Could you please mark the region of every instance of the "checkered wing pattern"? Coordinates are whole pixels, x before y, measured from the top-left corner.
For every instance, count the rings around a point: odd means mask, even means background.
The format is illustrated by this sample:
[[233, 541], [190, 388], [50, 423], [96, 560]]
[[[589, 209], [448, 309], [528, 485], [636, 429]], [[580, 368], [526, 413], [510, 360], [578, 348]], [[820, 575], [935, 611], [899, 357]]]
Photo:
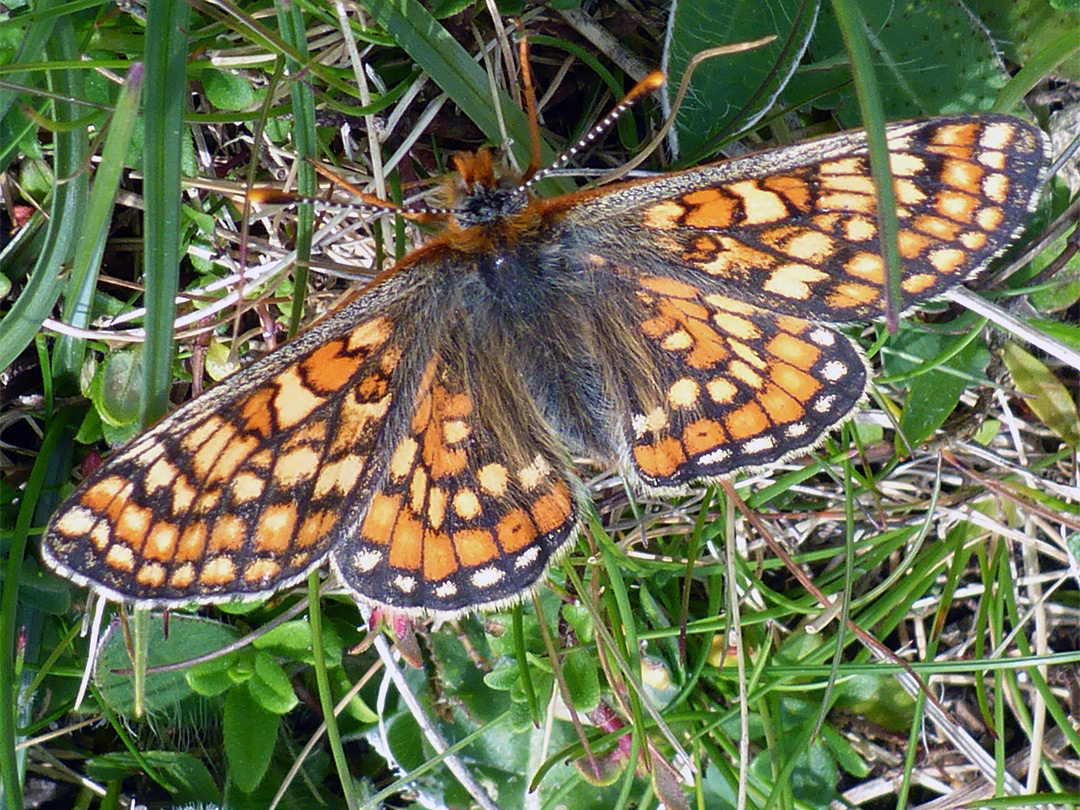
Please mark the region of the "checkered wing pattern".
[[410, 388], [397, 369], [403, 354], [391, 304], [378, 317], [359, 317], [355, 306], [333, 316], [288, 345], [290, 350], [271, 354], [166, 418], [131, 444], [88, 479], [55, 515], [43, 540], [44, 558], [61, 573], [114, 597], [157, 605], [263, 596], [301, 578], [321, 561], [345, 530], [341, 502], [362, 499], [378, 459], [387, 416]]
[[636, 291], [640, 332], [646, 339], [645, 350], [656, 375], [651, 386], [624, 385], [629, 400], [623, 438], [629, 446], [634, 472], [648, 490], [679, 490], [695, 480], [716, 478], [746, 468], [759, 468], [816, 445], [830, 428], [849, 416], [865, 393], [870, 372], [859, 350], [844, 334], [793, 316], [773, 313], [722, 295], [705, 294], [691, 285], [656, 277], [642, 277]]
[[[880, 250], [875, 197], [864, 132], [851, 132], [624, 186], [576, 206], [567, 214], [572, 223], [601, 221], [614, 216], [623, 230], [639, 230], [649, 267], [764, 309], [827, 323], [844, 323], [882, 316], [885, 276]], [[902, 276], [902, 309], [934, 297], [976, 274], [1010, 243], [1035, 203], [1045, 171], [1047, 144], [1040, 130], [1010, 116], [945, 117], [894, 125], [887, 129], [896, 196]], [[615, 261], [627, 258], [622, 243], [589, 244], [602, 257]]]
[[486, 367], [483, 352], [457, 348], [451, 340], [426, 373], [424, 386], [407, 431], [394, 446], [385, 480], [359, 521], [359, 530], [336, 548], [331, 559], [341, 580], [361, 599], [402, 610], [450, 613], [505, 604], [525, 593], [559, 551], [568, 547], [578, 531], [580, 510], [565, 457], [531, 401], [495, 367]]

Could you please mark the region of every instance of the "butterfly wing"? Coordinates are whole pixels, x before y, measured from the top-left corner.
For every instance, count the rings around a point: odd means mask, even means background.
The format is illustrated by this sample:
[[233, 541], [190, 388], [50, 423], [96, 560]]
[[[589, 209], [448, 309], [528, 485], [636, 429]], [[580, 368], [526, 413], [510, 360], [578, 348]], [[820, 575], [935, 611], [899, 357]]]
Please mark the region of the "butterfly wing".
[[423, 325], [440, 323], [434, 261], [392, 278], [373, 293], [352, 304], [163, 419], [92, 474], [54, 516], [42, 539], [43, 558], [61, 574], [114, 598], [152, 606], [262, 596], [302, 578], [325, 558], [333, 544], [350, 528], [345, 503], [361, 508], [386, 463], [382, 450], [404, 426], [438, 335]]
[[580, 522], [581, 483], [570, 473], [565, 454], [509, 365], [504, 355], [482, 340], [491, 336], [473, 332], [468, 318], [453, 324], [425, 375], [416, 410], [406, 430], [394, 446], [386, 477], [358, 524], [358, 530], [333, 550], [332, 563], [340, 578], [359, 599], [410, 612], [460, 613], [465, 610], [497, 607], [522, 598], [548, 565], [576, 537]]
[[[822, 322], [839, 323], [870, 319], [883, 314], [885, 274], [880, 252], [876, 205], [864, 132], [850, 132], [645, 181], [632, 182], [582, 198], [555, 199], [548, 208], [577, 234], [577, 247], [612, 262], [633, 258], [638, 266], [769, 310]], [[896, 189], [903, 309], [938, 295], [975, 274], [1007, 247], [1034, 205], [1045, 175], [1049, 146], [1041, 130], [1017, 118], [988, 114], [937, 118], [888, 126], [887, 134]], [[633, 238], [611, 239], [608, 233], [633, 231]]]
[[[688, 171], [552, 200], [544, 209], [571, 264], [595, 278], [598, 331], [613, 336], [593, 346], [613, 401], [612, 439], [626, 474], [650, 491], [682, 490], [688, 483], [764, 466], [817, 445], [828, 430], [848, 417], [865, 393], [870, 375], [860, 351], [847, 337], [826, 325], [874, 318], [883, 314], [885, 282], [865, 133], [852, 132]], [[1038, 128], [1008, 116], [977, 115], [939, 118], [890, 126], [887, 131], [898, 206], [903, 308], [942, 293], [980, 270], [1008, 245], [1036, 200], [1046, 170], [1047, 142]]]
[[53, 517], [42, 542], [44, 559], [61, 574], [114, 598], [152, 606], [262, 597], [302, 578], [332, 552], [334, 568], [359, 599], [408, 611], [456, 612], [519, 598], [576, 535], [580, 521], [580, 486], [535, 404], [514, 380], [507, 357], [484, 346], [484, 335], [471, 332], [462, 297], [469, 260], [435, 244], [414, 255], [407, 273], [394, 274], [380, 287], [158, 423], [93, 474]]
[[728, 476], [740, 470], [759, 468], [818, 445], [828, 430], [847, 418], [865, 395], [870, 370], [858, 347], [842, 333], [823, 325], [757, 308], [744, 302], [661, 277], [638, 276], [624, 268], [612, 267], [610, 271], [626, 285], [633, 303], [624, 307], [636, 328], [622, 332], [626, 341], [619, 354], [645, 357], [638, 374], [625, 364], [611, 366], [611, 386], [620, 402], [621, 424], [613, 424], [628, 476], [649, 492], [682, 491], [690, 482]]

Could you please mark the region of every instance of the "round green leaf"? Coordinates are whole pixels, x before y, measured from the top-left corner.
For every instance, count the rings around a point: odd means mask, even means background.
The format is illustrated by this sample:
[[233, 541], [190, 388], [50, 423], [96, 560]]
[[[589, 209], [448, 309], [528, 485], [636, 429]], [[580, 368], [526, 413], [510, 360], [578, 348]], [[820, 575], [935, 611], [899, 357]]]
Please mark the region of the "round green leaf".
[[[166, 639], [160, 614], [151, 617], [148, 627], [147, 667], [151, 668], [179, 662], [207, 654], [235, 641], [239, 634], [234, 628], [200, 617], [174, 613], [170, 617], [170, 633]], [[95, 671], [95, 682], [102, 696], [113, 710], [127, 717], [134, 716], [134, 689], [132, 676], [117, 671], [130, 669], [132, 665], [118, 624], [113, 624], [105, 635]], [[194, 691], [182, 669], [147, 673], [145, 687], [145, 710], [151, 716], [172, 713], [184, 701], [193, 697]]]
[[240, 111], [251, 109], [257, 103], [257, 96], [250, 82], [242, 76], [214, 69], [207, 69], [202, 72], [202, 83], [208, 100], [216, 107], [223, 110]]
[[114, 352], [99, 367], [91, 385], [91, 395], [94, 405], [105, 424], [115, 427], [124, 427], [138, 423], [140, 418], [141, 353], [137, 348]]
[[255, 658], [255, 675], [247, 684], [254, 699], [265, 709], [275, 714], [281, 715], [290, 711], [297, 704], [298, 699], [286, 673], [278, 663], [267, 653], [261, 651]]
[[583, 648], [570, 651], [563, 663], [563, 672], [574, 707], [579, 711], [589, 711], [596, 708], [599, 703], [600, 697], [599, 677], [594, 659]]

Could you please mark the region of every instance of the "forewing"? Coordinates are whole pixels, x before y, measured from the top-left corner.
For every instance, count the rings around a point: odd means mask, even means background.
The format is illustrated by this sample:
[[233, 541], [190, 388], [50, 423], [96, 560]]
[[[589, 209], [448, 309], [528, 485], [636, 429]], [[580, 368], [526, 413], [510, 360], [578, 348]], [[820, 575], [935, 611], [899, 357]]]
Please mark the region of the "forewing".
[[[497, 607], [518, 600], [535, 584], [549, 563], [576, 538], [580, 522], [581, 485], [569, 470], [567, 459], [532, 402], [506, 366], [487, 354], [491, 350], [466, 339], [445, 344], [427, 371], [408, 430], [394, 446], [387, 474], [352, 536], [333, 550], [332, 562], [340, 578], [359, 599], [407, 612], [452, 614], [482, 607]], [[467, 324], [450, 331], [466, 335]]]
[[846, 419], [862, 399], [868, 383], [868, 368], [859, 350], [844, 334], [807, 320], [771, 312], [719, 294], [705, 293], [690, 285], [664, 278], [643, 276], [635, 278], [633, 321], [640, 344], [623, 352], [645, 358], [636, 376], [615, 371], [614, 385], [628, 413], [620, 429], [631, 476], [653, 491], [680, 490], [692, 481], [732, 475], [739, 470], [767, 466], [818, 444], [829, 429]]
[[158, 605], [262, 596], [299, 579], [320, 562], [347, 528], [344, 505], [363, 502], [370, 474], [381, 465], [376, 456], [396, 404], [420, 382], [403, 357], [406, 341], [413, 352], [422, 350], [424, 337], [402, 331], [400, 322], [412, 322], [404, 305], [377, 294], [345, 309], [168, 416], [109, 460], [56, 512], [42, 540], [43, 558], [63, 575], [114, 598]]
[[[640, 266], [773, 311], [833, 324], [867, 319], [883, 315], [885, 274], [880, 252], [874, 188], [868, 162], [865, 132], [851, 132], [599, 192], [562, 216], [588, 226], [581, 247], [612, 262], [632, 257]], [[1019, 119], [995, 114], [945, 117], [893, 125], [887, 131], [896, 190], [903, 308], [942, 293], [973, 275], [1007, 247], [1035, 203], [1047, 170], [1048, 144], [1041, 130]]]

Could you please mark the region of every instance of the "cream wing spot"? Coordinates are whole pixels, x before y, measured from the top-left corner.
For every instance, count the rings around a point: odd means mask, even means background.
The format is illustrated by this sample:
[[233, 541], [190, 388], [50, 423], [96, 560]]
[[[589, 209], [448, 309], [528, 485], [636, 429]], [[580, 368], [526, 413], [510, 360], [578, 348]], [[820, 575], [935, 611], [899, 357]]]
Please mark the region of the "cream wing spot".
[[468, 438], [470, 434], [470, 429], [467, 422], [455, 419], [453, 420], [448, 420], [443, 423], [443, 441], [447, 444], [456, 444]]
[[669, 335], [662, 341], [661, 345], [665, 350], [672, 351], [678, 351], [690, 348], [694, 345], [694, 341], [691, 335], [683, 329], [679, 329]]
[[1006, 175], [999, 173], [994, 173], [987, 176], [983, 182], [983, 193], [990, 199], [998, 203], [1005, 203], [1008, 198], [1009, 186], [1009, 181]]
[[721, 463], [728, 459], [732, 454], [730, 450], [722, 447], [720, 447], [701, 456], [699, 460], [700, 464], [708, 466]]
[[825, 395], [816, 400], [812, 406], [815, 411], [819, 413], [824, 414], [832, 410], [835, 404], [837, 397], [834, 395]]
[[278, 425], [285, 428], [292, 427], [300, 423], [325, 401], [322, 397], [317, 396], [304, 384], [297, 368], [289, 368], [274, 380], [280, 389], [274, 399], [275, 409]]
[[531, 464], [519, 470], [518, 475], [519, 481], [526, 491], [531, 491], [541, 484], [548, 476], [552, 470], [551, 465], [538, 453]]
[[360, 572], [367, 573], [373, 570], [382, 562], [384, 557], [383, 553], [377, 550], [368, 548], [355, 553], [352, 557], [352, 564]]
[[489, 463], [480, 469], [477, 476], [481, 489], [487, 494], [500, 499], [505, 496], [509, 482], [509, 472], [505, 466], [495, 463]]
[[1011, 144], [1016, 133], [1015, 127], [1011, 124], [1003, 122], [993, 123], [986, 126], [979, 140], [980, 146], [988, 150], [1004, 150]]
[[441, 529], [445, 518], [448, 495], [447, 491], [439, 487], [432, 487], [428, 494], [428, 517], [430, 527], [436, 530]]
[[735, 385], [726, 379], [717, 377], [711, 380], [707, 383], [706, 388], [712, 401], [718, 404], [727, 404], [734, 400], [738, 392], [738, 390]]
[[[473, 585], [480, 589], [486, 589], [491, 587], [498, 583], [505, 577], [505, 573], [501, 570], [492, 566], [487, 566], [475, 572], [471, 575], [470, 579]], [[529, 551], [536, 551], [535, 546]]]
[[645, 434], [650, 432], [657, 433], [665, 429], [668, 425], [668, 417], [663, 408], [657, 407], [648, 414], [633, 414], [631, 422], [636, 438], [642, 438]]
[[437, 597], [444, 599], [448, 598], [457, 594], [458, 590], [457, 585], [452, 581], [445, 581], [435, 587], [434, 592]]
[[97, 516], [90, 510], [82, 506], [76, 505], [61, 515], [54, 525], [55, 529], [61, 533], [70, 537], [75, 537], [87, 535], [97, 520]]
[[413, 437], [405, 437], [398, 445], [391, 458], [389, 468], [392, 479], [399, 481], [404, 480], [412, 470], [419, 446], [418, 442]]
[[125, 545], [116, 544], [111, 546], [106, 554], [106, 564], [112, 568], [121, 570], [131, 573], [134, 569], [134, 553], [131, 548]]
[[847, 364], [837, 360], [827, 362], [822, 370], [822, 376], [830, 382], [837, 382], [848, 374], [849, 370]]
[[683, 378], [673, 383], [668, 392], [668, 401], [673, 407], [685, 409], [695, 407], [697, 404], [700, 390], [700, 386], [693, 380], [689, 378]]
[[771, 450], [776, 446], [776, 441], [774, 437], [770, 436], [761, 436], [744, 442], [742, 446], [743, 452], [750, 454], [754, 454], [766, 451]]
[[520, 570], [531, 566], [537, 561], [540, 551], [538, 546], [531, 546], [519, 554], [513, 563], [516, 570]]
[[475, 492], [468, 489], [459, 490], [454, 496], [453, 501], [453, 507], [456, 514], [461, 518], [465, 520], [474, 520], [480, 516], [482, 510], [480, 502]]

